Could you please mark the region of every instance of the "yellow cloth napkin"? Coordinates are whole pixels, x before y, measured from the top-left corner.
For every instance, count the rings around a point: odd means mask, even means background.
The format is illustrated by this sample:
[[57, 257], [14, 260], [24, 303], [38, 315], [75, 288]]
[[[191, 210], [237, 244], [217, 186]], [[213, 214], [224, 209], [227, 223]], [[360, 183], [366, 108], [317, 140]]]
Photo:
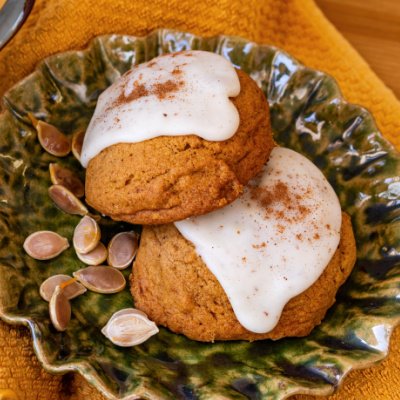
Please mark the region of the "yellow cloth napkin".
[[[344, 94], [349, 101], [363, 105], [372, 111], [383, 134], [400, 149], [400, 104], [394, 96], [374, 74], [360, 56], [330, 24], [322, 14], [312, 0], [154, 0], [37, 0], [31, 15], [21, 30], [0, 53], [0, 95], [13, 84], [31, 72], [38, 61], [55, 52], [83, 48], [93, 36], [108, 33], [120, 33], [136, 35], [143, 35], [156, 28], [165, 27], [189, 31], [203, 35], [228, 34], [239, 35], [258, 42], [273, 44], [286, 50], [308, 66], [328, 72], [338, 80]], [[0, 388], [13, 390], [21, 399], [53, 400], [58, 399], [104, 399], [99, 393], [85, 382], [82, 377], [72, 375], [54, 376], [44, 372], [34, 356], [30, 337], [26, 329], [11, 327], [0, 322]], [[400, 383], [396, 372], [400, 370], [400, 329], [393, 336], [389, 358], [379, 366], [350, 373], [343, 387], [332, 399], [341, 400], [358, 400], [362, 399], [389, 400], [399, 399]], [[313, 396], [296, 396], [297, 400], [313, 399]], [[0, 399], [7, 399], [7, 391], [0, 392]]]

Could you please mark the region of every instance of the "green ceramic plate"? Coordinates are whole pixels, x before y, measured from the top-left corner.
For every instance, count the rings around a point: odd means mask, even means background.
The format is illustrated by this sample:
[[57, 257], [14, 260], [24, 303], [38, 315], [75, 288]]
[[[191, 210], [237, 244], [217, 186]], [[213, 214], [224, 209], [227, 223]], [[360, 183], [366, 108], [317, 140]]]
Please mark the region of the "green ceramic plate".
[[[10, 323], [29, 325], [35, 350], [45, 368], [52, 372], [78, 371], [110, 398], [177, 399], [282, 399], [294, 393], [328, 394], [333, 392], [351, 368], [362, 368], [383, 359], [387, 355], [390, 333], [400, 318], [400, 157], [378, 131], [371, 116], [364, 108], [345, 103], [335, 82], [331, 77], [303, 66], [286, 53], [270, 46], [260, 45], [235, 37], [222, 36], [206, 39], [188, 33], [160, 30], [142, 38], [113, 35], [96, 38], [86, 50], [58, 54], [43, 61], [34, 73], [10, 90], [4, 98], [5, 112], [0, 115], [0, 283], [1, 318]], [[50, 183], [47, 165], [56, 159], [42, 151], [27, 116], [28, 112], [55, 125], [68, 134], [87, 126], [100, 93], [130, 67], [164, 53], [184, 49], [203, 49], [219, 53], [250, 74], [262, 88], [270, 104], [274, 134], [277, 141], [306, 155], [324, 172], [338, 193], [343, 208], [352, 216], [358, 247], [358, 260], [355, 270], [338, 295], [338, 300], [321, 325], [305, 338], [273, 341], [201, 344], [164, 330], [145, 343], [130, 349], [117, 348], [101, 335], [100, 329], [114, 311], [134, 305], [128, 291], [108, 296], [88, 293], [73, 301], [73, 318], [66, 333], [56, 333], [49, 321], [47, 304], [39, 298], [39, 285], [45, 278], [56, 273], [69, 273], [83, 266], [70, 249], [52, 261], [38, 262], [28, 257], [21, 248], [28, 233], [43, 229], [54, 230], [69, 238], [79, 218], [62, 213], [50, 201], [46, 191]], [[122, 228], [119, 224], [103, 220], [103, 232], [108, 236]], [[80, 165], [71, 157], [60, 162], [78, 170]]]

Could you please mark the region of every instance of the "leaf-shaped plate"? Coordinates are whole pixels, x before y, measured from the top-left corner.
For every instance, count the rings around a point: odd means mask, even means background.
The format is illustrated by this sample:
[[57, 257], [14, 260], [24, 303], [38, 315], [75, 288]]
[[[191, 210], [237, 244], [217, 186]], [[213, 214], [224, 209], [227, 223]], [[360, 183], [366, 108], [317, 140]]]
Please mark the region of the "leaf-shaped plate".
[[[303, 66], [286, 53], [270, 46], [260, 45], [235, 37], [220, 36], [206, 39], [187, 33], [160, 29], [146, 37], [110, 35], [96, 38], [85, 51], [73, 51], [52, 56], [43, 61], [32, 74], [9, 91], [4, 98], [5, 110], [0, 117], [0, 285], [1, 316], [6, 322], [30, 325], [37, 355], [47, 370], [54, 372], [78, 371], [110, 398], [180, 399], [257, 399], [261, 398], [282, 399], [294, 393], [330, 394], [350, 369], [365, 367], [386, 357], [391, 330], [400, 320], [399, 288], [400, 256], [400, 157], [378, 131], [370, 114], [364, 109], [344, 101], [335, 82], [331, 77]], [[56, 159], [41, 149], [27, 114], [31, 113], [70, 134], [87, 126], [100, 93], [131, 66], [161, 54], [185, 49], [202, 49], [219, 53], [251, 75], [263, 90], [270, 104], [273, 130], [277, 141], [306, 155], [325, 173], [339, 195], [342, 206], [352, 217], [358, 246], [358, 261], [353, 273], [338, 295], [337, 301], [321, 325], [307, 337], [272, 341], [203, 344], [192, 341], [163, 329], [148, 341], [131, 349], [121, 349], [111, 344], [99, 331], [116, 310], [132, 307], [133, 301], [128, 290], [109, 296], [89, 292], [73, 301], [73, 318], [66, 332], [58, 333], [51, 327], [46, 303], [40, 299], [39, 284], [52, 274], [68, 274], [83, 266], [70, 248], [55, 260], [39, 262], [28, 257], [22, 249], [23, 241], [31, 232], [44, 229], [56, 231], [69, 239], [80, 217], [68, 215], [58, 210], [46, 194], [50, 183], [48, 164]], [[110, 237], [116, 232], [132, 228], [103, 219], [103, 234]], [[71, 156], [59, 162], [78, 171], [78, 162]]]

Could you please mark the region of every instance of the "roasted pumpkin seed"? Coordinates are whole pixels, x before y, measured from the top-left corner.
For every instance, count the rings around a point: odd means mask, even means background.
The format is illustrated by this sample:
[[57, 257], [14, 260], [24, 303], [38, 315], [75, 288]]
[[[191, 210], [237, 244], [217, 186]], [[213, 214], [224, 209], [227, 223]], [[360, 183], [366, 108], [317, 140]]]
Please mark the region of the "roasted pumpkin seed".
[[64, 157], [68, 155], [71, 150], [71, 144], [68, 138], [54, 126], [43, 121], [38, 121], [35, 127], [37, 131], [38, 139], [40, 143], [44, 150], [53, 155], [59, 157]]
[[64, 289], [57, 285], [52, 296], [49, 303], [49, 308], [50, 318], [55, 329], [59, 331], [64, 331], [66, 330], [71, 317], [71, 307], [70, 302], [64, 293]]
[[123, 347], [131, 347], [142, 343], [159, 332], [159, 330], [155, 323], [148, 318], [144, 313], [139, 310], [133, 308], [131, 309], [126, 309], [119, 311], [113, 315], [105, 326], [103, 327], [102, 332], [110, 341], [116, 345]]
[[91, 251], [85, 254], [82, 254], [77, 252], [77, 257], [83, 262], [88, 265], [93, 266], [98, 265], [104, 262], [107, 258], [107, 250], [103, 243], [99, 242], [97, 246]]
[[75, 157], [79, 162], [82, 149], [85, 132], [83, 131], [78, 131], [73, 134], [72, 141], [72, 152]]
[[86, 215], [88, 212], [88, 210], [84, 204], [70, 191], [65, 187], [61, 185], [52, 185], [48, 190], [49, 196], [60, 209], [65, 212], [69, 214], [76, 215]]
[[[49, 302], [54, 292], [56, 287], [73, 279], [70, 276], [62, 274], [57, 274], [59, 275], [54, 275], [48, 278], [41, 284], [40, 289], [40, 295], [44, 300]], [[87, 290], [83, 285], [75, 281], [65, 287], [64, 291], [64, 295], [70, 300], [86, 292]]]
[[56, 185], [60, 185], [65, 187], [77, 197], [80, 198], [84, 196], [84, 185], [76, 173], [75, 173], [69, 169], [62, 166], [56, 163], [50, 163], [49, 166], [50, 177], [53, 184]]
[[126, 285], [126, 281], [124, 277], [120, 271], [112, 267], [106, 266], [90, 266], [74, 272], [73, 276], [88, 289], [95, 292], [99, 293], [108, 294], [116, 293], [122, 291]]
[[73, 240], [73, 244], [76, 252], [82, 254], [86, 254], [93, 250], [98, 244], [101, 238], [101, 234], [99, 226], [95, 220], [91, 217], [86, 215], [81, 220], [74, 230]]
[[126, 268], [130, 265], [134, 258], [136, 254], [138, 247], [138, 235], [134, 232], [121, 232], [114, 236], [111, 240], [108, 246], [108, 255], [107, 260], [109, 265], [114, 267], [118, 269], [122, 269]]
[[69, 247], [69, 244], [67, 239], [54, 232], [50, 231], [38, 231], [33, 233], [26, 238], [24, 242], [23, 247], [27, 254], [33, 258], [39, 260], [48, 260], [53, 258], [57, 256]]

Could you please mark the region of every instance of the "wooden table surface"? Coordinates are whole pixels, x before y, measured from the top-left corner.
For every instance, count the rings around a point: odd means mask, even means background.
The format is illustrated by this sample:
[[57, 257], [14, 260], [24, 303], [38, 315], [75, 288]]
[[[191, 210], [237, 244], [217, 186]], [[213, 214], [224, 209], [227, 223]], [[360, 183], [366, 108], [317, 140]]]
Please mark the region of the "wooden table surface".
[[400, 0], [316, 0], [316, 2], [328, 18], [335, 26], [358, 51], [387, 86], [391, 88], [400, 100]]

